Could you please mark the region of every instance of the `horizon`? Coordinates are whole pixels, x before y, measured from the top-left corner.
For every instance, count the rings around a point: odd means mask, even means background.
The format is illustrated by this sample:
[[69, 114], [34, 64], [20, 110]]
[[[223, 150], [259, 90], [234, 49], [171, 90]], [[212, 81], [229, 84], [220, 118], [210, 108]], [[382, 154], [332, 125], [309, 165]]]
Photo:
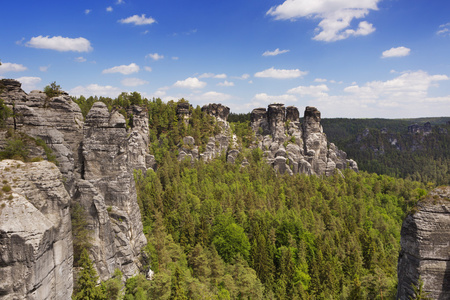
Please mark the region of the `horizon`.
[[160, 98], [164, 101], [185, 99], [195, 106], [210, 103], [220, 103], [229, 107], [233, 113], [248, 113], [254, 108], [267, 106], [271, 103], [277, 102], [298, 107], [315, 106], [328, 118], [373, 119], [393, 119], [430, 118], [450, 116], [450, 65], [448, 58], [450, 47], [450, 3], [443, 1], [369, 0], [365, 1], [341, 0], [245, 1], [230, 1], [213, 3], [201, 0], [189, 3], [177, 0], [151, 3], [140, 0], [115, 0], [58, 2], [53, 0], [42, 3], [26, 0], [5, 3], [2, 7], [6, 13], [0, 21], [1, 28], [7, 28], [0, 37], [0, 78], [18, 79], [27, 93], [35, 89], [41, 90], [54, 81], [72, 96], [101, 96], [115, 98], [122, 92], [138, 92], [147, 99]]

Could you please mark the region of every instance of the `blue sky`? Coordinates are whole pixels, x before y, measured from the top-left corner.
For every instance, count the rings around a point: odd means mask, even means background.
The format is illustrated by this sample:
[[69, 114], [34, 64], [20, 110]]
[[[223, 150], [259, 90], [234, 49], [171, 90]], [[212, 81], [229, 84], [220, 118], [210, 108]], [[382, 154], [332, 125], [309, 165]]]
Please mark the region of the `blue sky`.
[[20, 79], [26, 92], [43, 87], [54, 81], [72, 95], [92, 95], [116, 97], [122, 92], [138, 91], [147, 98], [159, 97], [165, 101], [185, 98], [195, 105], [221, 103], [230, 107], [232, 112], [243, 113], [275, 102], [298, 106], [301, 111], [306, 106], [316, 106], [324, 117], [370, 118], [374, 117], [393, 118], [450, 116], [450, 0], [243, 0], [211, 1], [161, 0], [31, 1], [3, 1], [0, 22], [0, 77]]

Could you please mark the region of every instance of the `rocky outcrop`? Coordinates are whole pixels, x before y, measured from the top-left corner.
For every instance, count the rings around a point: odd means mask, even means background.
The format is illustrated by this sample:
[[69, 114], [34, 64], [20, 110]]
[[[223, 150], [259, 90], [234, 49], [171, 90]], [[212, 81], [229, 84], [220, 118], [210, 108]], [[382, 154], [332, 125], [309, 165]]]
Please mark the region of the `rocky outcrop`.
[[403, 223], [401, 231], [401, 251], [399, 257], [397, 269], [398, 271], [398, 282], [397, 299], [410, 299], [414, 294], [413, 285], [419, 287], [419, 276], [423, 283], [423, 290], [427, 293], [430, 299], [450, 299], [450, 205], [450, 187], [442, 187], [436, 189], [429, 194], [425, 200], [420, 201], [410, 214], [406, 218]]
[[229, 108], [220, 104], [208, 104], [201, 108], [202, 111], [216, 118], [216, 122], [220, 129], [220, 132], [214, 136], [209, 138], [208, 143], [207, 143], [203, 152], [200, 151], [199, 147], [195, 145], [195, 141], [193, 137], [187, 136], [183, 138], [183, 142], [179, 150], [178, 160], [183, 160], [187, 158], [192, 161], [200, 159], [206, 162], [211, 160], [227, 152], [228, 148], [235, 149], [236, 147], [236, 137], [231, 132], [231, 128], [227, 121], [230, 110]]
[[13, 160], [2, 160], [0, 164], [1, 183], [3, 192], [0, 198], [0, 299], [70, 299], [73, 288], [73, 277], [72, 273], [73, 257], [70, 210], [69, 212], [70, 198], [63, 184], [62, 175], [55, 165], [46, 161], [31, 163], [25, 163]]
[[322, 175], [332, 175], [336, 169], [342, 170], [348, 167], [356, 171], [358, 170], [356, 162], [346, 157], [346, 153], [340, 150], [332, 143], [329, 144], [320, 124], [321, 116], [319, 111], [313, 107], [306, 107], [304, 115], [304, 121], [302, 125], [300, 122], [298, 108], [291, 106], [285, 108], [283, 104], [270, 104], [268, 109], [262, 108], [254, 109], [251, 114], [251, 126], [256, 136], [258, 142], [257, 146], [264, 151], [267, 161], [271, 164], [281, 173], [286, 172], [290, 174], [299, 173]]
[[116, 111], [109, 112], [106, 106], [100, 102], [95, 103], [84, 121], [80, 108], [67, 94], [63, 93], [59, 97], [48, 98], [44, 92], [33, 91], [28, 95], [20, 89], [20, 83], [14, 80], [0, 80], [2, 87], [0, 97], [15, 110], [15, 117], [7, 124], [33, 137], [43, 139], [51, 148], [57, 159], [65, 187], [72, 201], [80, 203], [88, 213], [88, 222], [93, 236], [91, 256], [102, 280], [107, 279], [113, 274], [115, 268], [120, 268], [126, 277], [134, 276], [139, 267], [140, 250], [147, 243], [142, 231], [142, 226], [133, 177], [133, 169], [139, 169], [145, 171], [154, 165], [154, 158], [148, 154], [148, 112], [141, 107], [131, 107], [127, 113], [132, 117], [131, 128], [127, 128], [124, 117]]

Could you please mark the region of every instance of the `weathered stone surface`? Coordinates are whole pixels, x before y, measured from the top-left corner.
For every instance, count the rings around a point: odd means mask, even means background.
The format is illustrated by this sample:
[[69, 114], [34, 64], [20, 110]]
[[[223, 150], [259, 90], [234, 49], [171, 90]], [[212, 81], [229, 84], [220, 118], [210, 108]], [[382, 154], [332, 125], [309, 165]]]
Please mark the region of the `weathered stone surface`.
[[280, 161], [275, 163], [275, 158], [284, 157], [289, 160], [288, 166], [293, 173], [300, 173], [322, 175], [332, 175], [336, 169], [344, 169], [348, 167], [358, 172], [357, 164], [353, 160], [347, 159], [346, 153], [340, 150], [333, 144], [329, 144], [320, 124], [321, 117], [319, 111], [313, 107], [306, 107], [304, 117], [304, 123], [300, 125], [298, 109], [292, 106], [290, 106], [285, 109], [283, 104], [271, 104], [267, 111], [263, 108], [254, 109], [251, 114], [251, 125], [258, 141], [257, 146], [263, 150], [269, 164], [273, 164], [276, 169], [284, 172], [285, 170]]
[[414, 212], [408, 215], [403, 223], [401, 233], [401, 251], [399, 257], [397, 269], [398, 271], [398, 282], [397, 299], [410, 299], [413, 295], [413, 289], [412, 285], [418, 286], [419, 275], [423, 282], [423, 288], [431, 299], [450, 299], [450, 187], [442, 187], [436, 189], [429, 194], [425, 200], [419, 202]]
[[229, 107], [223, 106], [225, 105], [219, 104], [214, 103], [212, 104], [205, 105], [200, 109], [203, 111], [217, 118], [219, 118], [224, 121], [226, 121], [230, 112], [230, 111]]
[[183, 120], [185, 124], [185, 126], [188, 126], [189, 122], [190, 114], [191, 116], [190, 109], [190, 104], [187, 102], [179, 102], [177, 105], [177, 111], [176, 109], [178, 119]]
[[69, 210], [70, 198], [62, 182], [62, 175], [55, 165], [46, 161], [31, 163], [25, 163], [13, 160], [2, 160], [0, 164], [0, 178], [6, 182], [12, 188], [10, 193], [4, 193], [0, 200], [0, 299], [70, 299], [73, 288], [73, 277], [72, 273], [73, 255], [70, 212]]
[[[142, 226], [133, 177], [133, 168], [145, 171], [149, 168], [156, 168], [156, 162], [153, 156], [148, 154], [148, 111], [139, 107], [130, 107], [126, 113], [133, 116], [132, 129], [127, 129], [124, 117], [117, 111], [108, 112], [107, 106], [100, 102], [95, 102], [84, 123], [79, 106], [65, 94], [50, 99], [42, 92], [34, 91], [27, 95], [20, 88], [20, 83], [13, 80], [1, 80], [4, 87], [2, 95], [8, 103], [15, 103], [16, 112], [15, 123], [17, 130], [22, 131], [33, 137], [40, 137], [51, 147], [59, 163], [59, 168], [63, 176], [65, 187], [73, 201], [79, 201], [89, 214], [88, 221], [93, 232], [93, 248], [90, 254], [102, 280], [107, 279], [113, 274], [115, 267], [119, 267], [127, 278], [133, 275], [138, 271], [140, 252], [146, 241], [142, 231]], [[63, 185], [60, 181], [54, 183]]]

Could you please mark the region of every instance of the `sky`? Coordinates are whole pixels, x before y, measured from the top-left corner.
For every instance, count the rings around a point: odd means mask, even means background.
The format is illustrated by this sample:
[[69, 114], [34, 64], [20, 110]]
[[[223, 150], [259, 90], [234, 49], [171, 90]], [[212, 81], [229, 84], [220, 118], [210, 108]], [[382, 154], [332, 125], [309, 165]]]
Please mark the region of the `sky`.
[[226, 105], [235, 113], [246, 113], [257, 107], [267, 107], [271, 102], [297, 106], [301, 113], [307, 105], [317, 107], [325, 118], [405, 118], [450, 116], [450, 1], [444, 0], [193, 0], [67, 0], [63, 1], [47, 0], [3, 0], [0, 7], [0, 78], [13, 78], [19, 80], [26, 92], [43, 88], [54, 81], [71, 95], [118, 97], [119, 93], [137, 91], [149, 99], [160, 97], [164, 101], [186, 99], [194, 106], [215, 103]]

